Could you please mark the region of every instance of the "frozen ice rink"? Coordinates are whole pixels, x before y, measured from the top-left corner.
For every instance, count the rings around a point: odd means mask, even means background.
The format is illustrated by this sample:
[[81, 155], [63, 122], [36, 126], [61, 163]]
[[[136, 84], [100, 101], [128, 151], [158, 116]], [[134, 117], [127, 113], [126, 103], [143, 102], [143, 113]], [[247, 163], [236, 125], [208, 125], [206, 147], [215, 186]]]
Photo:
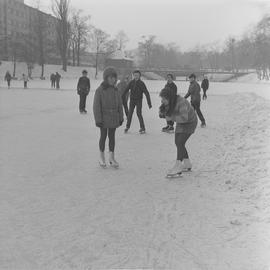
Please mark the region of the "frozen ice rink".
[[[165, 82], [146, 82], [151, 94], [153, 107], [150, 111], [145, 103], [143, 108], [147, 134], [138, 135], [139, 125], [135, 114], [129, 134], [124, 134], [124, 125], [116, 131], [116, 157], [120, 164], [120, 169], [101, 169], [98, 165], [98, 141], [99, 131], [95, 126], [92, 110], [93, 91], [100, 82], [93, 80], [91, 93], [87, 101], [88, 115], [78, 114], [78, 99], [75, 80], [63, 80], [61, 90], [48, 90], [49, 82], [30, 81], [28, 90], [20, 89], [22, 82], [15, 82], [14, 89], [7, 90], [1, 81], [0, 96], [0, 177], [0, 269], [23, 269], [28, 270], [49, 269], [144, 269], [211, 270], [268, 270], [270, 266], [270, 143], [270, 84], [226, 83], [211, 83], [207, 101], [202, 103], [202, 111], [206, 117], [207, 129], [198, 128], [187, 145], [193, 165], [193, 171], [179, 179], [171, 180], [165, 179], [166, 170], [171, 166], [175, 158], [174, 135], [160, 132], [165, 123], [158, 116], [159, 99], [158, 94]], [[176, 82], [182, 95], [187, 91], [187, 82]]]

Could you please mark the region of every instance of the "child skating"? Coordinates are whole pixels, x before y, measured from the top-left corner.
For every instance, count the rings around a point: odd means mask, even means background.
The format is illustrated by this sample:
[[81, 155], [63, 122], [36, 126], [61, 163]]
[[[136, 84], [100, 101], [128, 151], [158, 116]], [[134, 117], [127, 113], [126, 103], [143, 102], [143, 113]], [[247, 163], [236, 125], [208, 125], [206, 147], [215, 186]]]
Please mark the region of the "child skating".
[[162, 105], [159, 114], [160, 118], [166, 118], [166, 120], [176, 122], [175, 135], [175, 143], [177, 150], [177, 157], [174, 165], [167, 173], [167, 177], [176, 177], [181, 176], [182, 172], [191, 170], [192, 167], [187, 150], [185, 146], [186, 142], [195, 131], [197, 124], [197, 117], [195, 112], [190, 103], [184, 98], [180, 96], [173, 93], [171, 89], [165, 87], [160, 94]]
[[134, 80], [130, 81], [126, 89], [122, 95], [122, 99], [125, 99], [129, 91], [130, 91], [130, 102], [128, 116], [127, 123], [125, 131], [125, 133], [127, 133], [130, 127], [135, 107], [140, 124], [140, 128], [139, 133], [144, 135], [145, 131], [145, 126], [142, 114], [142, 110], [143, 94], [146, 96], [149, 109], [151, 109], [152, 108], [150, 96], [145, 84], [141, 79], [141, 73], [138, 69], [133, 72]]
[[196, 80], [196, 78], [195, 74], [191, 74], [189, 77], [190, 82], [190, 86], [189, 87], [188, 92], [185, 96], [185, 98], [189, 98], [187, 97], [191, 96], [191, 104], [196, 112], [201, 122], [201, 127], [206, 127], [206, 124], [205, 119], [200, 109], [201, 96], [200, 93], [200, 86]]
[[115, 136], [116, 128], [122, 125], [123, 121], [123, 110], [121, 96], [118, 90], [115, 85], [117, 81], [117, 74], [115, 68], [109, 67], [104, 70], [103, 77], [103, 81], [96, 91], [95, 93], [93, 107], [95, 121], [96, 125], [100, 130], [100, 138], [99, 142], [100, 158], [99, 163], [101, 167], [106, 168], [105, 152], [105, 143], [108, 135], [109, 141], [109, 162], [112, 167], [118, 168], [119, 164], [115, 159], [114, 151], [115, 153]]
[[[170, 88], [172, 91], [175, 97], [177, 96], [177, 87], [173, 80], [173, 75], [171, 74], [167, 74], [167, 83], [164, 88]], [[174, 131], [174, 122], [172, 121], [166, 121], [167, 125], [163, 128], [162, 129], [163, 132], [167, 132], [169, 133]]]

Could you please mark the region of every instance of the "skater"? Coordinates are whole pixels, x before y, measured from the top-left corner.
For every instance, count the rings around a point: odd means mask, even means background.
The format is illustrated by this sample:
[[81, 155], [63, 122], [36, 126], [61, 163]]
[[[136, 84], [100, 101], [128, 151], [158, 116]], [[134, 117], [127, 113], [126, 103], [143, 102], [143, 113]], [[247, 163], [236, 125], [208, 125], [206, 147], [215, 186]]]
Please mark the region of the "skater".
[[51, 88], [55, 88], [56, 84], [56, 76], [53, 72], [50, 76], [51, 84]]
[[119, 165], [115, 158], [114, 154], [115, 150], [115, 136], [116, 128], [122, 125], [123, 121], [123, 110], [121, 96], [117, 88], [116, 89], [117, 75], [116, 71], [113, 67], [109, 67], [104, 70], [103, 77], [103, 81], [96, 91], [95, 93], [93, 107], [95, 122], [97, 127], [100, 128], [100, 136], [99, 145], [100, 155], [100, 159], [99, 163], [101, 167], [106, 167], [105, 154], [104, 155], [105, 148], [105, 144], [107, 136], [109, 137], [109, 162], [112, 167], [117, 168], [119, 167]]
[[7, 80], [8, 89], [10, 89], [10, 84], [12, 77], [9, 71], [7, 71], [4, 78], [5, 80], [6, 82]]
[[[173, 81], [173, 75], [171, 74], [167, 74], [167, 85], [166, 83], [165, 88], [170, 88], [173, 93], [173, 94], [176, 98], [177, 94], [177, 87], [175, 83]], [[174, 122], [172, 121], [167, 121], [167, 126], [166, 126], [163, 128], [162, 129], [163, 132], [173, 132], [174, 130]]]
[[86, 100], [88, 93], [89, 95], [90, 89], [90, 81], [88, 77], [87, 76], [88, 72], [85, 70], [83, 70], [82, 73], [82, 77], [80, 77], [77, 86], [77, 92], [80, 97], [79, 108], [79, 112], [82, 114], [86, 114], [87, 112], [87, 110], [85, 108], [86, 104]]
[[60, 82], [61, 76], [57, 71], [55, 75], [56, 89], [60, 89]]
[[146, 96], [149, 109], [153, 108], [152, 107], [151, 102], [150, 95], [144, 83], [140, 78], [141, 78], [141, 73], [138, 69], [133, 72], [134, 80], [130, 81], [124, 92], [122, 96], [123, 100], [125, 96], [130, 90], [130, 101], [128, 117], [126, 126], [125, 133], [127, 133], [130, 127], [134, 110], [136, 106], [136, 110], [137, 114], [140, 124], [140, 128], [139, 133], [141, 134], [145, 133], [145, 126], [144, 121], [142, 115], [142, 109], [143, 93]]
[[22, 74], [22, 79], [24, 83], [24, 89], [27, 89], [27, 84], [29, 80], [27, 75], [26, 74]]
[[209, 81], [206, 75], [205, 74], [201, 84], [201, 88], [203, 89], [203, 100], [206, 100], [207, 98], [206, 92], [209, 88]]
[[[129, 76], [126, 75], [125, 74], [117, 85], [117, 87], [121, 96], [122, 96], [129, 82]], [[128, 111], [129, 113], [128, 105], [129, 93], [127, 93], [123, 96], [122, 101], [124, 109], [124, 111], [127, 118], [128, 116]]]
[[177, 149], [177, 158], [174, 166], [168, 171], [167, 176], [169, 177], [180, 176], [183, 171], [191, 170], [192, 167], [187, 150], [185, 146], [186, 142], [195, 131], [197, 124], [197, 117], [195, 112], [193, 108], [189, 102], [184, 98], [179, 95], [175, 95], [169, 88], [164, 88], [160, 94], [162, 105], [159, 114], [160, 118], [166, 118], [167, 120], [176, 122], [175, 135], [175, 142]]
[[189, 98], [187, 97], [191, 96], [191, 104], [195, 110], [201, 122], [201, 127], [205, 127], [206, 125], [205, 119], [200, 109], [201, 96], [200, 93], [200, 86], [196, 80], [196, 75], [194, 74], [189, 75], [190, 85], [188, 91], [188, 92], [185, 96], [185, 98]]

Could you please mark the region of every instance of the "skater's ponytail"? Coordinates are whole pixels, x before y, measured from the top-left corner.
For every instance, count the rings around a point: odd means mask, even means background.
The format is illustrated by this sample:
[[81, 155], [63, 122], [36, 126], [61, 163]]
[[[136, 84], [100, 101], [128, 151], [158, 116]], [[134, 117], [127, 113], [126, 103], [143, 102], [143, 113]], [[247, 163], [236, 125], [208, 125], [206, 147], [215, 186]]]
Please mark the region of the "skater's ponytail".
[[176, 105], [177, 101], [177, 96], [173, 90], [172, 92], [172, 89], [168, 87], [166, 87], [160, 91], [160, 97], [162, 97], [168, 100], [169, 102], [168, 106], [166, 106], [166, 116], [170, 116], [172, 115]]

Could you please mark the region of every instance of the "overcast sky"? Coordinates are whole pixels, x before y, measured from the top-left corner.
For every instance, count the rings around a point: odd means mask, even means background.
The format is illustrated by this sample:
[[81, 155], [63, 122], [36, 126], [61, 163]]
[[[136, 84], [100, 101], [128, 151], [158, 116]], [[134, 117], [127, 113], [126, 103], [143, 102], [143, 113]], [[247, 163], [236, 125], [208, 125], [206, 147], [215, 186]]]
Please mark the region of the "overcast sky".
[[[270, 13], [270, 0], [71, 0], [71, 5], [78, 9], [82, 9], [84, 13], [91, 16], [91, 23], [101, 29], [113, 36], [120, 30], [124, 30], [130, 39], [127, 48], [131, 49], [135, 48], [142, 35], [148, 35], [152, 34], [157, 36], [157, 40], [163, 43], [168, 43], [175, 42], [181, 50], [186, 50], [191, 49], [197, 45], [201, 45], [223, 40], [230, 35], [238, 37], [247, 29], [256, 23], [266, 12]], [[42, 8], [48, 12], [52, 0], [39, 0]], [[25, 0], [26, 3], [34, 6], [37, 0]]]

